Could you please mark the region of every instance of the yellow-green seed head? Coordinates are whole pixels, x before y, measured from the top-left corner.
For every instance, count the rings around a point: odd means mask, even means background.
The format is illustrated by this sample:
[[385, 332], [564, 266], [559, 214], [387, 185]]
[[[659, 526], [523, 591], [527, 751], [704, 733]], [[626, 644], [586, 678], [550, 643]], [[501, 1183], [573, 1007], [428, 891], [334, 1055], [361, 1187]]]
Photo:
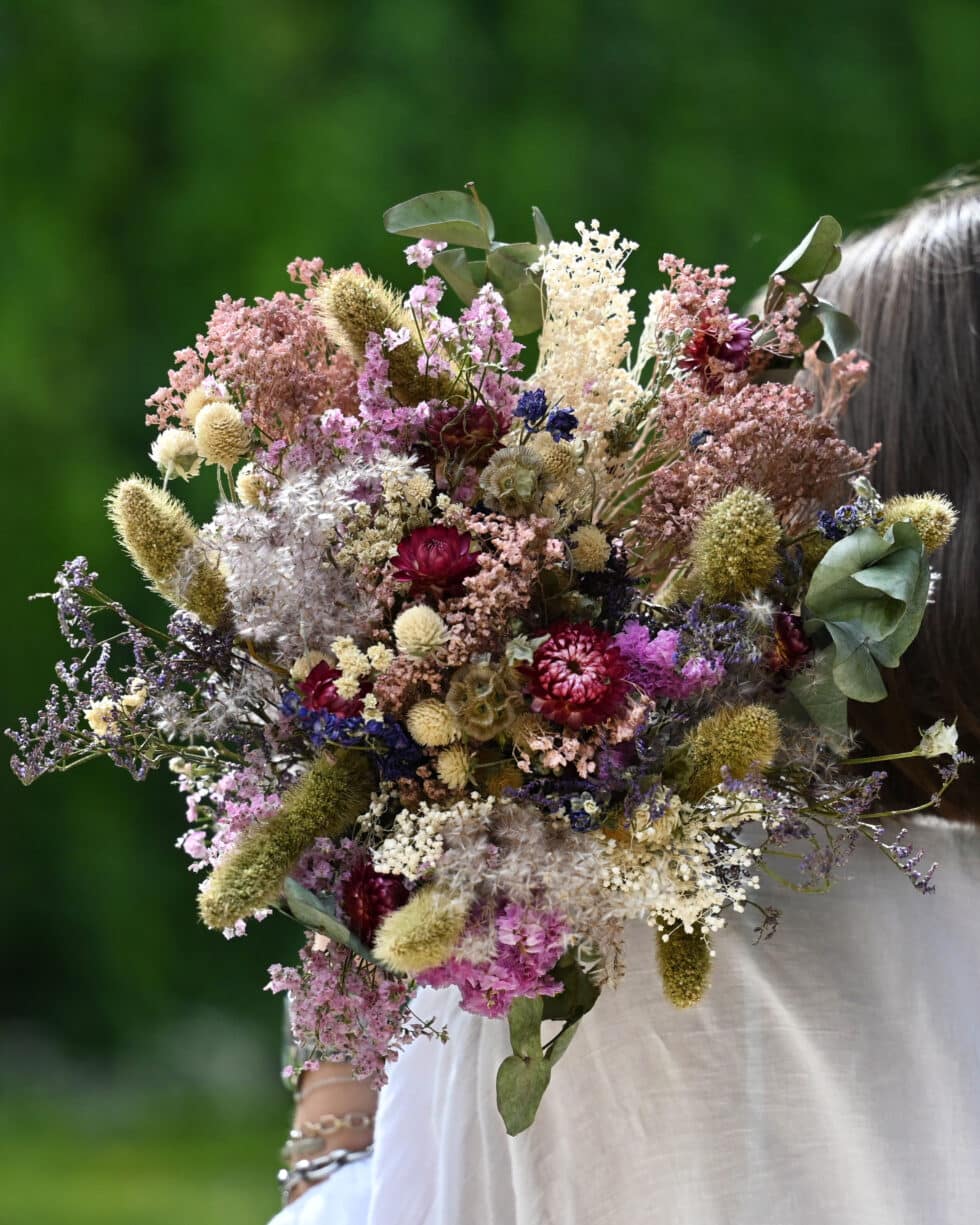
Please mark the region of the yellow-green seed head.
[[697, 933], [687, 933], [681, 928], [670, 934], [668, 941], [658, 940], [658, 961], [666, 998], [678, 1008], [686, 1008], [697, 1004], [705, 994], [709, 985], [711, 964], [710, 947], [706, 937]]
[[428, 379], [419, 372], [418, 363], [423, 354], [412, 317], [403, 309], [399, 295], [379, 280], [353, 268], [339, 270], [324, 281], [318, 292], [317, 309], [332, 341], [359, 363], [363, 361], [366, 343], [371, 334], [384, 335], [385, 329], [409, 328], [409, 340], [387, 353], [392, 391], [398, 400], [405, 404], [415, 404], [441, 391], [448, 392], [440, 380]]
[[726, 766], [735, 778], [744, 777], [753, 765], [765, 768], [771, 765], [780, 744], [780, 725], [776, 712], [762, 704], [722, 709], [704, 719], [689, 733], [684, 745], [687, 761], [690, 767], [690, 778], [681, 791], [686, 800], [695, 801], [722, 781], [722, 768]]
[[918, 533], [926, 550], [931, 551], [939, 548], [948, 542], [958, 522], [958, 513], [950, 501], [942, 495], [932, 492], [919, 495], [896, 496], [888, 500], [883, 507], [883, 521], [879, 529], [883, 532], [897, 522], [909, 521]]
[[466, 922], [466, 909], [459, 900], [431, 885], [417, 891], [405, 906], [391, 913], [382, 923], [374, 942], [374, 954], [384, 963], [398, 973], [413, 975], [443, 963], [451, 956], [463, 932]]
[[699, 592], [716, 601], [733, 599], [768, 585], [777, 569], [779, 560], [777, 549], [782, 530], [767, 496], [741, 486], [710, 507], [696, 528], [690, 550], [692, 565], [691, 582]]
[[250, 828], [230, 855], [216, 868], [199, 899], [200, 915], [207, 926], [220, 931], [279, 899], [286, 878], [299, 856], [319, 837], [338, 838], [368, 806], [374, 782], [373, 773], [366, 757], [353, 750], [339, 749], [333, 757], [324, 754], [314, 761], [305, 775], [285, 793], [277, 813]]
[[218, 626], [228, 622], [231, 614], [227, 585], [221, 572], [203, 556], [187, 581], [180, 587], [177, 601], [181, 607], [194, 614], [207, 625]]

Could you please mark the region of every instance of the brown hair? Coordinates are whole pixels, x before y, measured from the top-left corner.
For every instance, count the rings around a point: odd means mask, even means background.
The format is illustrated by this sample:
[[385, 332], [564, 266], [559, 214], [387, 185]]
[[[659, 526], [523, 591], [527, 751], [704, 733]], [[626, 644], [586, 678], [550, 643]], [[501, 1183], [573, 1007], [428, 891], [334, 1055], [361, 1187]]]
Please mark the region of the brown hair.
[[[939, 718], [958, 719], [961, 746], [976, 757], [980, 743], [980, 626], [977, 614], [980, 507], [980, 182], [969, 176], [950, 178], [879, 227], [848, 241], [840, 271], [826, 282], [827, 296], [851, 314], [861, 329], [861, 348], [872, 360], [871, 376], [855, 397], [840, 429], [852, 444], [864, 450], [879, 439], [884, 444], [872, 477], [881, 494], [944, 492], [959, 509], [960, 523], [951, 541], [930, 560], [942, 577], [919, 636], [898, 669], [887, 675], [890, 698], [876, 706], [855, 707], [851, 714], [869, 742], [883, 751], [916, 743], [918, 730]], [[907, 762], [905, 794], [895, 798], [920, 802], [935, 790], [935, 773], [919, 758]], [[952, 807], [965, 808], [975, 787], [975, 767], [969, 767], [949, 795]]]

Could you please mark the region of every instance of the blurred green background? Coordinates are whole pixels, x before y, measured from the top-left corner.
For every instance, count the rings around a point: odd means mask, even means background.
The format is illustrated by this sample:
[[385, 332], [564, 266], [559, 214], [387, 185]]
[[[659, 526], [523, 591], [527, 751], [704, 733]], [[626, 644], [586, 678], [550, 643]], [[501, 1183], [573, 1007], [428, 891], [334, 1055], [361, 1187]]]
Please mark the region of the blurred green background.
[[[539, 0], [535, 3], [268, 0], [6, 1], [0, 5], [0, 395], [4, 424], [5, 653], [2, 726], [41, 703], [60, 647], [51, 606], [27, 604], [64, 558], [86, 552], [110, 590], [144, 612], [162, 613], [116, 551], [100, 499], [118, 475], [149, 468], [142, 401], [165, 377], [172, 351], [192, 341], [218, 295], [267, 295], [285, 284], [285, 264], [297, 254], [364, 265], [407, 284], [400, 242], [384, 235], [379, 216], [389, 203], [475, 178], [506, 239], [530, 238], [529, 205], [538, 203], [559, 235], [593, 215], [642, 242], [631, 269], [643, 302], [663, 249], [734, 266], [746, 296], [821, 212], [834, 212], [848, 228], [870, 223], [951, 166], [977, 157], [976, 47], [980, 44], [980, 7], [972, 0], [826, 0], [820, 7], [776, 6], [763, 0], [675, 5], [646, 0]], [[0, 1030], [0, 1220], [6, 1225], [171, 1225], [174, 1220], [260, 1225], [276, 1208], [272, 1177], [287, 1110], [276, 1080], [279, 1003], [261, 992], [267, 963], [293, 956], [299, 938], [283, 924], [264, 924], [248, 940], [226, 943], [195, 923], [195, 879], [172, 844], [182, 829], [182, 805], [163, 777], [142, 786], [99, 766], [23, 790], [4, 773], [4, 999]]]

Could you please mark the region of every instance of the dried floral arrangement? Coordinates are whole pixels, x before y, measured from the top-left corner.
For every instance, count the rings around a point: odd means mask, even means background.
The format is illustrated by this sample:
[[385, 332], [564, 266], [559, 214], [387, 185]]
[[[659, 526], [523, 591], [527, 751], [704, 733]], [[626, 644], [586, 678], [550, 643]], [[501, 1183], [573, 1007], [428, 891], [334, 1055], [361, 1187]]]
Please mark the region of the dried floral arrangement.
[[[742, 318], [729, 305], [733, 279], [667, 254], [639, 334], [624, 269], [634, 244], [594, 223], [557, 242], [537, 209], [533, 243], [498, 243], [489, 212], [473, 190], [417, 196], [384, 215], [423, 278], [404, 297], [356, 266], [327, 272], [319, 259], [289, 265], [297, 291], [247, 303], [225, 297], [149, 404], [159, 482], [135, 474], [108, 495], [108, 513], [125, 551], [173, 610], [164, 629], [143, 624], [101, 591], [84, 557], [63, 566], [51, 596], [72, 652], [37, 719], [11, 731], [23, 782], [104, 755], [138, 778], [167, 765], [186, 800], [188, 828], [178, 841], [202, 877], [198, 904], [205, 924], [230, 936], [277, 909], [308, 930], [297, 967], [272, 966], [268, 989], [289, 994], [297, 1074], [324, 1058], [343, 1059], [377, 1083], [402, 1046], [434, 1028], [411, 1007], [415, 984], [456, 987], [461, 1009], [509, 1020], [513, 1051], [498, 1071], [498, 1107], [512, 1135], [529, 1126], [555, 1065], [588, 1009], [621, 975], [624, 924], [646, 921], [668, 998], [682, 1008], [697, 1002], [708, 984], [714, 936], [732, 915], [755, 911], [759, 939], [770, 936], [778, 915], [752, 900], [764, 871], [797, 888], [824, 890], [861, 839], [872, 841], [925, 893], [933, 874], [876, 803], [887, 757], [855, 757], [846, 703], [885, 697], [880, 668], [894, 668], [919, 628], [932, 588], [929, 556], [955, 529], [956, 511], [936, 493], [881, 500], [869, 479], [874, 456], [848, 447], [834, 423], [867, 370], [852, 323], [819, 296], [820, 280], [840, 262], [840, 226], [824, 216], [772, 276], [761, 314]], [[962, 763], [954, 728], [938, 724], [894, 754], [936, 757], [940, 795]], [[219, 497], [211, 522], [197, 527], [172, 491], [212, 468]], [[539, 331], [537, 368], [525, 369], [519, 336]], [[819, 396], [793, 380], [805, 364]]]

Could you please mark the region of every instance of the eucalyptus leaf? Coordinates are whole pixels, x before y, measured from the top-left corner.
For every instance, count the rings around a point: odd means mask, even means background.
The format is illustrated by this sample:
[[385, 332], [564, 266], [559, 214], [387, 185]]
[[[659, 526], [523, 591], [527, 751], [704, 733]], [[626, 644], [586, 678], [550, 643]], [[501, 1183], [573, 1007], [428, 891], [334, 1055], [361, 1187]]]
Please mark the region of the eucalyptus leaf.
[[497, 1072], [496, 1083], [497, 1106], [508, 1134], [514, 1136], [524, 1131], [533, 1123], [538, 1107], [550, 1081], [551, 1065], [542, 1057], [526, 1060], [516, 1055], [511, 1055], [503, 1060]]
[[488, 249], [492, 244], [493, 224], [488, 210], [468, 193], [456, 191], [437, 191], [418, 196], [388, 208], [383, 217], [384, 228], [391, 234], [444, 241], [451, 244]]
[[545, 1057], [550, 1066], [553, 1067], [565, 1052], [570, 1044], [581, 1021], [576, 1020], [570, 1024], [566, 1024], [548, 1047]]
[[324, 935], [351, 950], [365, 960], [377, 965], [381, 964], [366, 945], [353, 934], [337, 917], [331, 899], [324, 899], [308, 890], [292, 878], [287, 878], [283, 890], [291, 915], [305, 927]]
[[528, 282], [504, 294], [504, 303], [509, 315], [514, 336], [526, 335], [539, 329], [542, 325], [542, 292], [540, 286], [529, 280]]
[[904, 653], [918, 634], [927, 605], [931, 579], [929, 566], [924, 554], [919, 569], [918, 583], [907, 604], [905, 616], [893, 632], [882, 640], [871, 645], [870, 650], [880, 664], [887, 667], [897, 667]]
[[815, 281], [839, 267], [841, 259], [840, 243], [842, 238], [841, 225], [829, 214], [820, 217], [804, 239], [780, 263], [772, 275], [802, 284]]
[[461, 299], [467, 304], [473, 300], [482, 281], [475, 281], [466, 250], [461, 247], [452, 247], [438, 253], [433, 257], [433, 266], [438, 273]]
[[550, 974], [563, 984], [563, 991], [555, 996], [543, 997], [543, 1018], [547, 1020], [577, 1021], [591, 1009], [599, 998], [600, 990], [579, 963], [574, 950], [570, 949], [563, 956]]
[[507, 1015], [511, 1044], [514, 1054], [523, 1058], [539, 1058], [542, 1054], [542, 1046], [540, 1030], [543, 1013], [543, 997], [518, 997], [511, 1005]]
[[851, 318], [828, 302], [819, 300], [814, 310], [822, 326], [822, 348], [826, 346], [827, 356], [817, 351], [822, 360], [830, 360], [856, 348], [860, 338], [860, 330]]
[[834, 682], [833, 665], [834, 651], [830, 647], [818, 652], [810, 667], [794, 676], [788, 685], [782, 713], [791, 721], [809, 721], [842, 737], [846, 736], [848, 731], [847, 712], [847, 698]]
[[540, 257], [540, 250], [534, 243], [513, 243], [511, 244], [495, 244], [488, 254], [486, 262], [488, 271], [495, 285], [505, 292], [516, 288], [528, 282], [528, 268]]
[[853, 623], [827, 622], [826, 626], [831, 636], [835, 649], [832, 675], [835, 685], [848, 698], [867, 703], [872, 703], [885, 699], [887, 691], [871, 653], [868, 639], [860, 633]]
[[809, 349], [824, 338], [824, 326], [819, 316], [815, 310], [804, 307], [801, 318], [796, 330], [796, 334], [801, 346], [804, 351]]
[[535, 235], [536, 242], [541, 246], [546, 246], [553, 242], [553, 236], [549, 225], [540, 209], [536, 206], [532, 206], [532, 215], [534, 223]]

